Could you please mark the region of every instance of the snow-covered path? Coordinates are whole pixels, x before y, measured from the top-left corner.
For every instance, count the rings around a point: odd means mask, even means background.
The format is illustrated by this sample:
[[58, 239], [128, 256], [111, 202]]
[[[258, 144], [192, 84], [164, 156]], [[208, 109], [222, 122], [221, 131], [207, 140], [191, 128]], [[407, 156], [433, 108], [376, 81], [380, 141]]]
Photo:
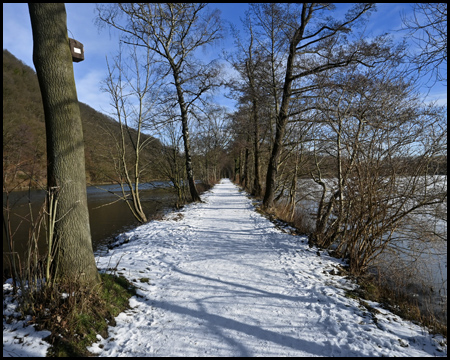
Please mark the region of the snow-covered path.
[[416, 326], [384, 310], [378, 315], [376, 325], [371, 315], [355, 300], [344, 297], [344, 289], [354, 286], [341, 277], [328, 274], [340, 262], [324, 254], [317, 256], [317, 249], [310, 249], [303, 238], [281, 232], [270, 222], [255, 212], [250, 199], [228, 180], [223, 180], [212, 191], [203, 196], [204, 203], [187, 206], [181, 215], [172, 214], [172, 219], [149, 223], [125, 234], [131, 241], [112, 250], [108, 255], [98, 258], [100, 268], [113, 267], [139, 287], [138, 295], [130, 300], [132, 308], [116, 317], [117, 326], [108, 328], [110, 337], [93, 345], [90, 350], [102, 356], [381, 356], [430, 356], [447, 354], [436, 349], [436, 339]]

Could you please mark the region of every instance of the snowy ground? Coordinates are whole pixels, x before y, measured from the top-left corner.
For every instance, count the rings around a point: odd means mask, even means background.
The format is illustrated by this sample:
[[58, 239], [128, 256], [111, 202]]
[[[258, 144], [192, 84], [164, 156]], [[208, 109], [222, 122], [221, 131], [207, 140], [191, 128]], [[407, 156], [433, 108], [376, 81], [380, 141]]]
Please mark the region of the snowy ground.
[[[380, 312], [373, 315], [356, 300], [345, 297], [345, 290], [356, 286], [339, 276], [330, 274], [340, 262], [323, 253], [318, 256], [317, 249], [309, 248], [304, 238], [281, 232], [270, 222], [255, 212], [250, 199], [228, 180], [223, 180], [213, 190], [202, 197], [205, 203], [189, 205], [182, 212], [170, 214], [167, 220], [148, 223], [122, 235], [130, 241], [97, 258], [99, 269], [115, 268], [139, 288], [138, 295], [130, 299], [131, 309], [116, 317], [117, 326], [109, 328], [109, 339], [100, 338], [89, 350], [101, 356], [447, 356], [447, 346], [442, 344], [442, 337], [430, 335], [427, 331], [379, 307], [377, 303], [368, 302]], [[47, 347], [38, 333], [17, 323], [7, 324], [3, 322], [3, 356], [43, 356]]]

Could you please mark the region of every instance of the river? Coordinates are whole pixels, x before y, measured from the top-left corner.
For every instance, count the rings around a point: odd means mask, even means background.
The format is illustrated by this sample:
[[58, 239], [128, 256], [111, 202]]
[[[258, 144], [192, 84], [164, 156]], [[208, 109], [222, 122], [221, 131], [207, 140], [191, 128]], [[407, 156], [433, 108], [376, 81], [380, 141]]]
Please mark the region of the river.
[[[418, 299], [420, 309], [433, 308], [440, 316], [443, 312], [446, 320], [447, 314], [447, 221], [439, 218], [439, 207], [441, 213], [447, 213], [447, 202], [427, 208], [426, 215], [410, 214], [410, 225], [406, 228], [405, 223], [398, 227], [388, 246], [383, 252], [372, 264], [372, 271], [381, 275], [394, 289], [403, 291]], [[303, 215], [310, 229], [314, 228], [315, 218], [322, 189], [319, 185], [308, 179], [298, 181], [297, 207], [299, 212]], [[436, 176], [436, 185], [441, 189], [447, 189], [447, 176]], [[434, 241], [426, 240], [426, 231], [441, 235], [441, 240], [437, 237]], [[337, 183], [336, 179], [327, 179], [328, 192]]]
[[[116, 201], [121, 193], [120, 187], [117, 185], [87, 186], [87, 193], [91, 233], [94, 252], [103, 250], [111, 239], [120, 233], [139, 225], [124, 201]], [[45, 190], [32, 190], [30, 191], [18, 191], [10, 193], [9, 200], [12, 208], [11, 213], [11, 227], [14, 234], [14, 250], [20, 254], [22, 259], [28, 247], [28, 241], [29, 221], [23, 219], [29, 219], [29, 201], [31, 205], [32, 212], [36, 217], [45, 199]], [[166, 210], [174, 207], [176, 202], [176, 195], [170, 186], [169, 182], [156, 181], [140, 185], [141, 201], [148, 218], [157, 217]], [[39, 242], [40, 248], [45, 249], [45, 231], [42, 227]], [[9, 252], [5, 231], [3, 228], [3, 252]], [[6, 197], [3, 193], [3, 203], [5, 208]], [[3, 264], [4, 269], [7, 262], [4, 255]]]

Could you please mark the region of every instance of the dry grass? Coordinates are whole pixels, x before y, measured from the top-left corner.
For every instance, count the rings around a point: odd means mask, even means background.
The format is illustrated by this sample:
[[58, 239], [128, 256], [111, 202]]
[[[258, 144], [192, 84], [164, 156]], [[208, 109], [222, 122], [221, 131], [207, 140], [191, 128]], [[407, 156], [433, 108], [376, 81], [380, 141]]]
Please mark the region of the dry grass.
[[360, 297], [369, 300], [378, 302], [392, 312], [400, 316], [404, 319], [409, 320], [427, 327], [433, 333], [439, 333], [447, 338], [447, 303], [443, 304], [441, 310], [441, 314], [430, 306], [431, 300], [431, 296], [428, 297], [424, 294], [419, 298], [407, 291], [403, 285], [396, 284], [390, 279], [389, 281], [373, 274], [367, 274], [356, 277], [356, 280], [360, 287], [354, 292]]
[[298, 206], [297, 206], [293, 212], [291, 205], [290, 207], [287, 201], [280, 201], [276, 206], [269, 214], [282, 221], [294, 228], [298, 234], [307, 235], [309, 236], [314, 230], [314, 223], [308, 215], [305, 210]]
[[29, 325], [35, 324], [37, 330], [47, 330], [52, 333], [45, 340], [52, 345], [48, 351], [47, 356], [53, 357], [92, 356], [86, 348], [96, 341], [96, 335], [99, 334], [104, 337], [108, 336], [107, 327], [115, 325], [115, 317], [129, 307], [128, 302], [129, 298], [135, 294], [135, 288], [124, 278], [106, 274], [101, 274], [101, 283], [93, 288], [81, 285], [75, 281], [61, 281], [57, 285], [43, 286], [33, 294], [34, 306], [29, 306], [24, 298], [18, 296], [19, 306], [23, 318], [30, 316]]

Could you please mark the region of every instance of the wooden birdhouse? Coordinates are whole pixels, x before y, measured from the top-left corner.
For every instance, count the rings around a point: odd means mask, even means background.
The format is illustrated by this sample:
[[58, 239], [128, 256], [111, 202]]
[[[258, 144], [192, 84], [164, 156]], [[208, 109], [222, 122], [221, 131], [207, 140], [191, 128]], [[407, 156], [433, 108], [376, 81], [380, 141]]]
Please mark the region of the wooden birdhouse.
[[69, 43], [73, 62], [79, 62], [84, 60], [84, 48], [82, 43], [76, 40], [69, 38]]

